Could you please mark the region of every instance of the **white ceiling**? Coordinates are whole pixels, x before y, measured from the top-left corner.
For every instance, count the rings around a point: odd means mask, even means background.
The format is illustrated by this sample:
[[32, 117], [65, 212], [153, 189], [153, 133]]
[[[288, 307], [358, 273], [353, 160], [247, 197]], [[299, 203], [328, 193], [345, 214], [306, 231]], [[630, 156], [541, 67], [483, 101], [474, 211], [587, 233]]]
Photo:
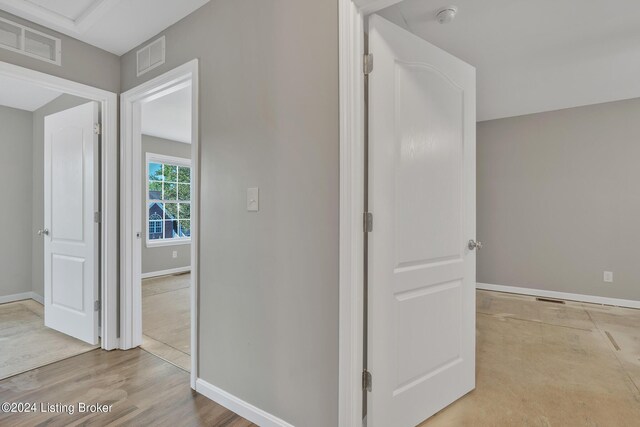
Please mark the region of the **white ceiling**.
[[0, 0], [0, 8], [23, 18], [27, 19], [118, 55], [122, 55], [207, 3], [210, 0], [39, 0]]
[[[492, 119], [632, 98], [640, 97], [640, 1], [634, 0], [452, 0], [406, 0], [380, 12], [384, 17], [408, 29], [413, 33], [477, 67], [478, 109], [478, 120]], [[441, 25], [435, 19], [435, 10], [453, 3], [459, 7], [458, 15], [452, 24]]]
[[142, 122], [141, 129], [143, 134], [185, 143], [191, 143], [191, 85], [149, 102], [142, 104]]
[[45, 105], [61, 95], [61, 92], [43, 88], [39, 86], [16, 79], [3, 76], [0, 79], [0, 105], [4, 106], [32, 112]]

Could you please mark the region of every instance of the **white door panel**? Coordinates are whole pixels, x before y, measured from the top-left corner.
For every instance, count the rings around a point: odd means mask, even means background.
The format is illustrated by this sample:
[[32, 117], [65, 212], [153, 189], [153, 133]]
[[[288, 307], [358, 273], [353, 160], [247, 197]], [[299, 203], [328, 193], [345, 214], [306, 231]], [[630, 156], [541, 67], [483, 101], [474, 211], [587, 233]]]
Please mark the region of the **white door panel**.
[[369, 236], [369, 267], [368, 370], [372, 373], [373, 383], [367, 417], [369, 425], [375, 427], [402, 427], [415, 426], [475, 387], [475, 254], [466, 247], [467, 240], [475, 238], [475, 70], [467, 64], [374, 14], [369, 20], [369, 49], [374, 57], [374, 70], [369, 76], [369, 209], [373, 213], [375, 228]]
[[45, 228], [49, 231], [45, 236], [45, 325], [64, 333], [92, 344], [97, 344], [99, 339], [98, 320], [99, 312], [95, 310], [94, 303], [98, 298], [98, 279], [99, 273], [98, 254], [99, 236], [98, 225], [94, 219], [94, 213], [99, 210], [98, 137], [94, 132], [94, 124], [98, 122], [98, 104], [91, 102], [45, 117]]

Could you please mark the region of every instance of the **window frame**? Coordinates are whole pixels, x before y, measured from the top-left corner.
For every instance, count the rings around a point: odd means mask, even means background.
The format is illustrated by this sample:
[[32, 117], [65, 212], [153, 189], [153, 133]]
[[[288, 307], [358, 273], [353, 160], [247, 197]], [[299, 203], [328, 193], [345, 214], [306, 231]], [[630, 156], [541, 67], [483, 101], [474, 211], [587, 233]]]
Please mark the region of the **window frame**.
[[[191, 159], [165, 155], [155, 153], [147, 152], [145, 158], [145, 195], [144, 199], [145, 213], [145, 243], [147, 248], [191, 244], [192, 237], [175, 238], [149, 239], [149, 225], [150, 221], [149, 210], [149, 205], [151, 202], [149, 195], [150, 182], [149, 177], [149, 167], [150, 163], [154, 163], [167, 164], [171, 166], [185, 167], [189, 167], [190, 171], [189, 191], [190, 189], [189, 205], [191, 205], [193, 200], [193, 171]], [[181, 203], [177, 197], [175, 204]], [[164, 220], [162, 226], [164, 232]], [[164, 205], [165, 201], [163, 198], [162, 202]]]

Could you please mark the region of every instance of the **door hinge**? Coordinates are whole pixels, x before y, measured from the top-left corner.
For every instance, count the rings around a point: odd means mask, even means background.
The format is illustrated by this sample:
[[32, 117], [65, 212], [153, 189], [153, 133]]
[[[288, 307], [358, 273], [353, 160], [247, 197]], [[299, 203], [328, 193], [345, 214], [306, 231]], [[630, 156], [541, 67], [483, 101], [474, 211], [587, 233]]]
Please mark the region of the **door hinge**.
[[94, 311], [99, 311], [100, 309], [100, 303], [97, 299], [94, 303]]
[[369, 75], [373, 70], [373, 54], [369, 53], [364, 55], [363, 70], [363, 71], [365, 75]]
[[362, 389], [367, 391], [370, 392], [372, 391], [372, 376], [370, 372], [365, 369], [362, 374]]
[[97, 223], [101, 223], [102, 216], [100, 211], [98, 211], [94, 213], [94, 222]]
[[95, 123], [93, 128], [94, 134], [99, 135], [101, 135], [101, 124], [99, 123]]
[[368, 233], [373, 231], [373, 214], [369, 212], [365, 212], [363, 215], [363, 219], [364, 233]]

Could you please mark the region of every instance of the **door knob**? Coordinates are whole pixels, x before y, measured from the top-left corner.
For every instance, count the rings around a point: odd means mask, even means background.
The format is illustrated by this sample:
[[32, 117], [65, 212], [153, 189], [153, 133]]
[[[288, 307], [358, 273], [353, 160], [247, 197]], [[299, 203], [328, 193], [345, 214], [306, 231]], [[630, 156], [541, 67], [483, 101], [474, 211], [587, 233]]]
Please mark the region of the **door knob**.
[[474, 250], [477, 248], [478, 250], [482, 249], [482, 244], [480, 241], [476, 242], [475, 240], [471, 239], [468, 243], [468, 249], [470, 250]]
[[45, 228], [45, 229], [38, 230], [37, 233], [40, 236], [48, 236], [49, 234], [49, 230]]

